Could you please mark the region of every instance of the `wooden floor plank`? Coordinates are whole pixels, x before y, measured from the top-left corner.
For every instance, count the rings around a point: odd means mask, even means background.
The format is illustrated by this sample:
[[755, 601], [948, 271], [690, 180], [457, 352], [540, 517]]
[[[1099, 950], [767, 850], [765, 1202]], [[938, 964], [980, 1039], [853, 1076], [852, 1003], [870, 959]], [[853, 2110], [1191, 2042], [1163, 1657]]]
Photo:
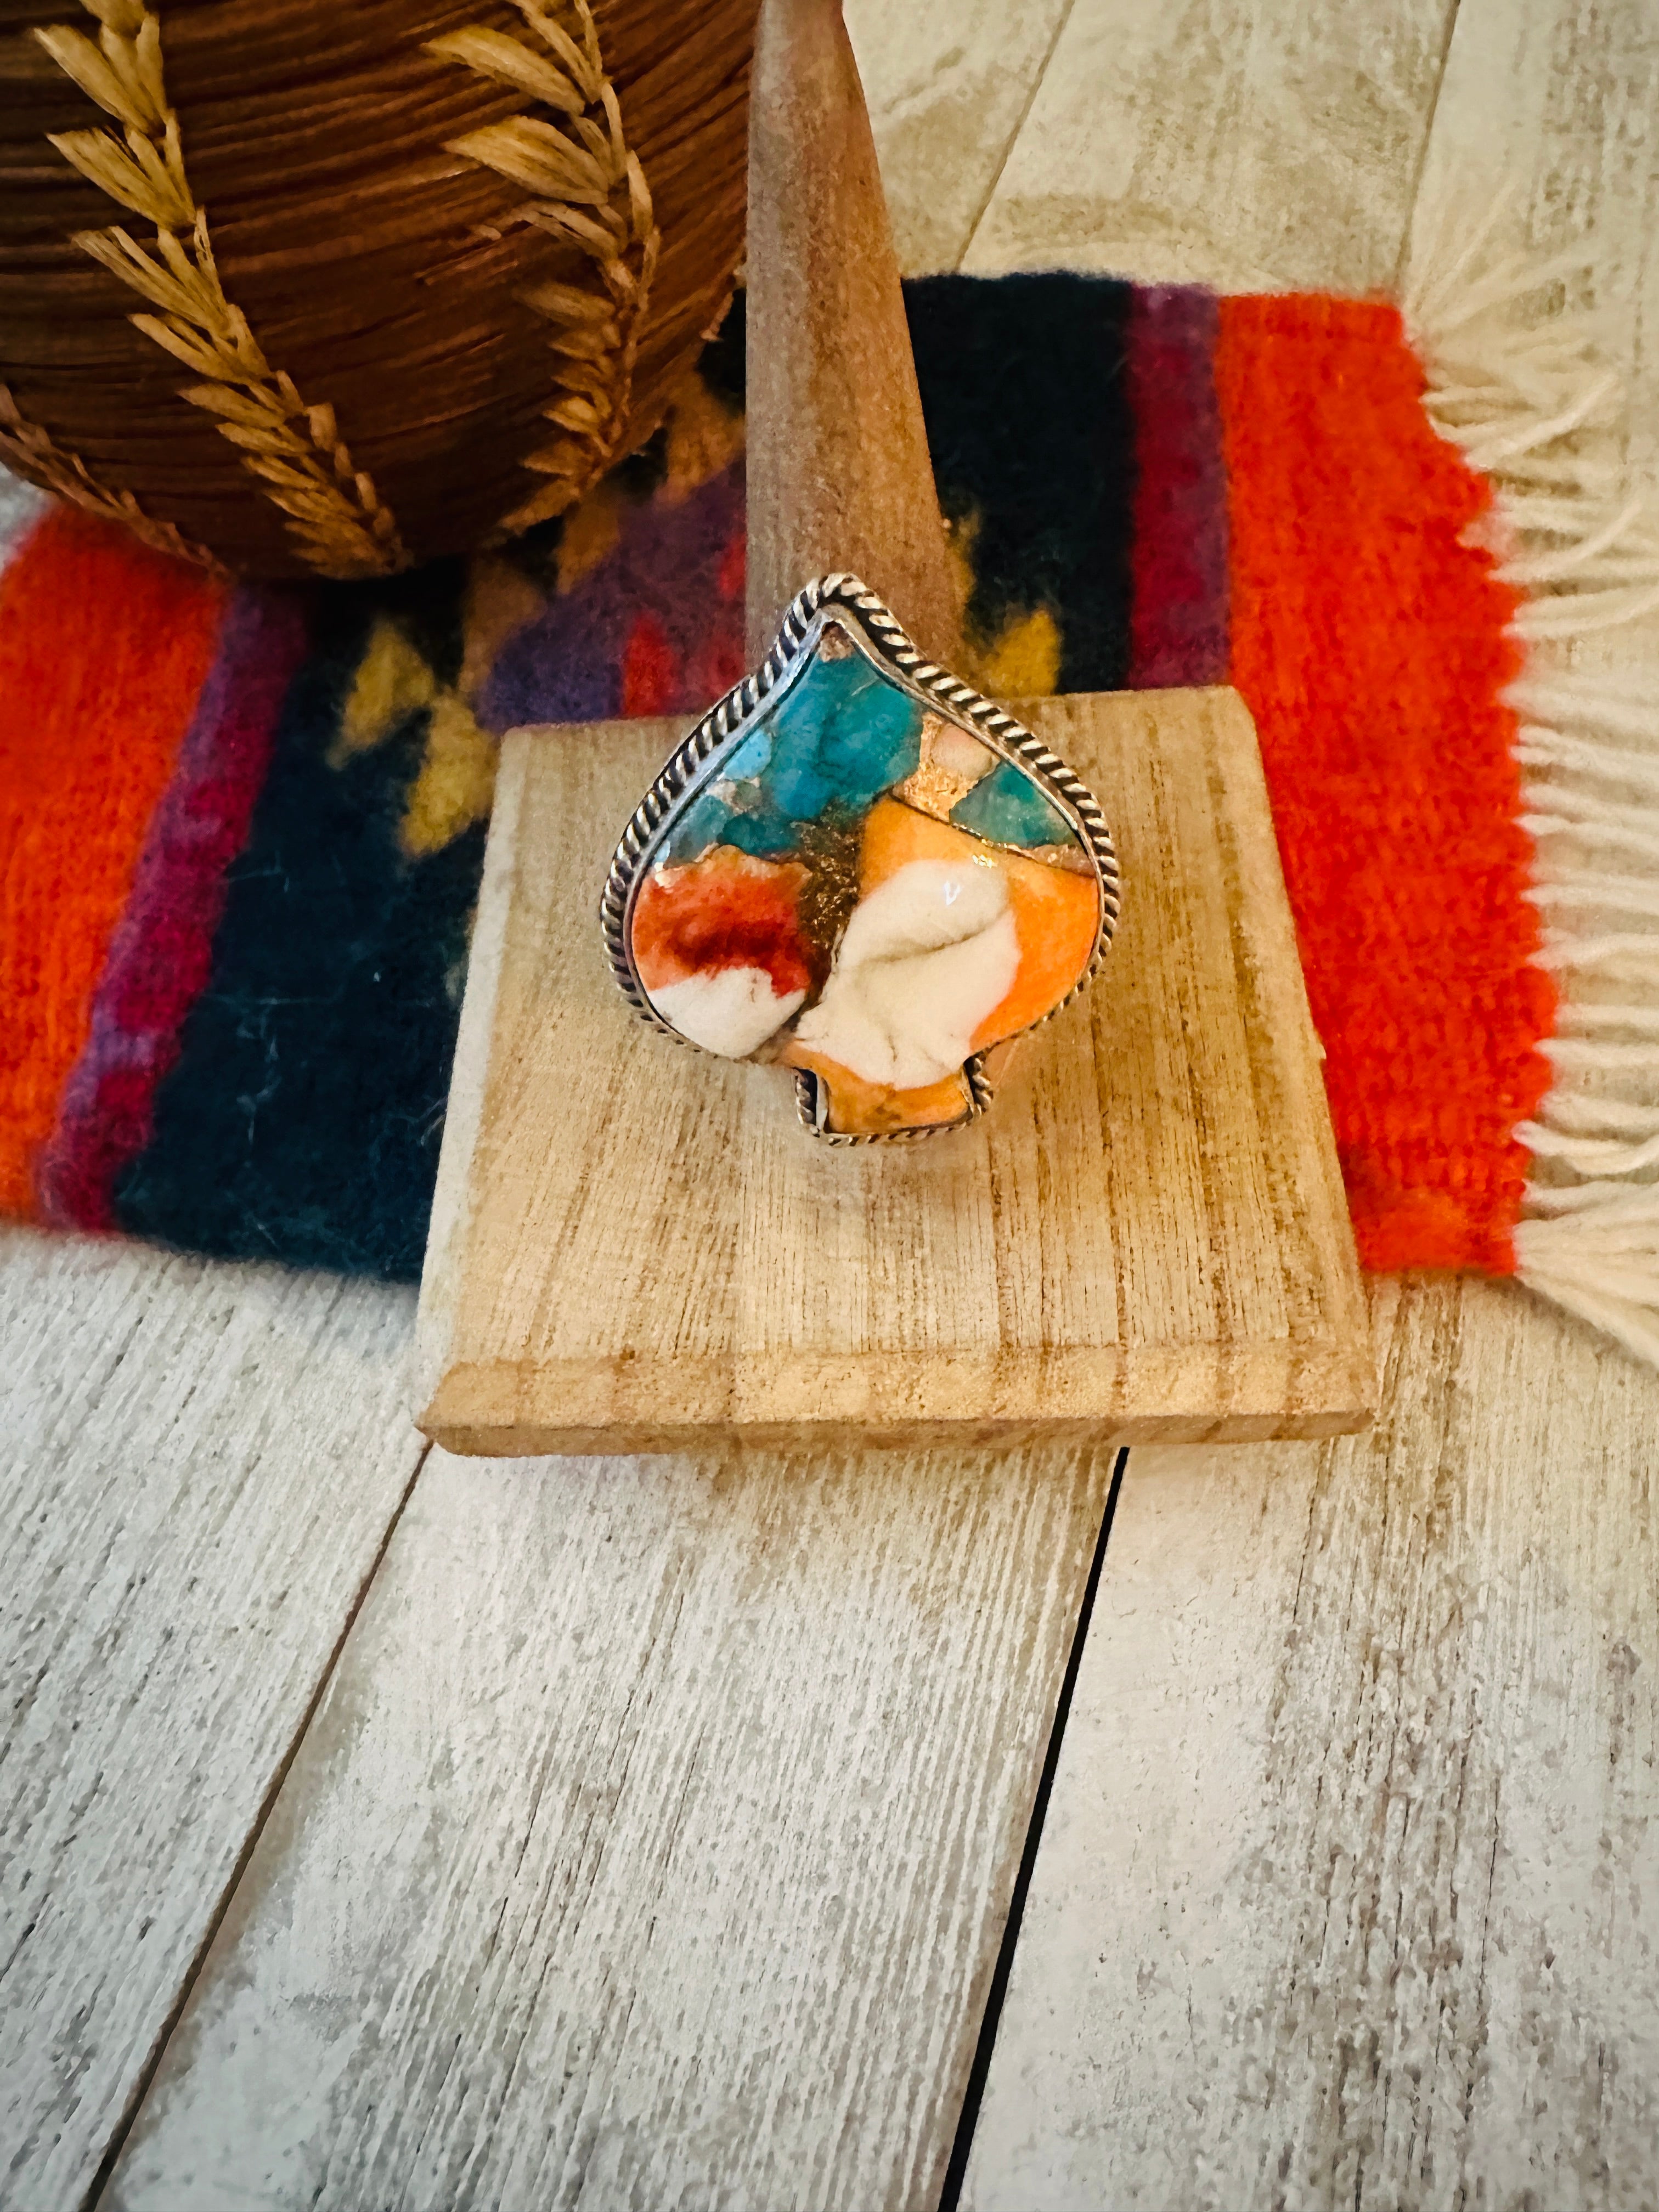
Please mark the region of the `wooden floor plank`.
[[[1133, 1454], [988, 2086], [964, 2203], [983, 2212], [1133, 2205], [1646, 2208], [1655, 2201], [1659, 2004], [1645, 1905], [1659, 1878], [1656, 1520], [1651, 1474], [1659, 1380], [1510, 1285], [1419, 1282], [1378, 1291], [1390, 1357], [1376, 1433], [1340, 1447]], [[1422, 216], [1455, 198], [1474, 220], [1510, 184], [1501, 237], [1549, 251], [1583, 240], [1592, 264], [1572, 292], [1602, 310], [1607, 348], [1632, 379], [1631, 458], [1653, 465], [1654, 366], [1645, 332], [1659, 180], [1652, 131], [1658, 64], [1646, 11], [1556, 0], [1462, 0], [1424, 171]], [[1602, 666], [1655, 659], [1655, 625], [1576, 649]]]
[[1659, 2131], [1659, 1965], [1650, 1906], [1659, 1888], [1659, 1504], [1652, 1476], [1659, 1381], [1508, 1285], [1425, 1280], [1379, 1291], [1390, 1413], [1372, 1437], [1334, 1443], [1131, 1454], [963, 2199], [978, 2212], [1099, 2212], [1100, 2206], [1266, 2207], [1650, 2206]]
[[1050, 1450], [1038, 1458], [875, 1454], [830, 1460], [429, 1461], [176, 2035], [105, 2203], [125, 2212], [199, 2212], [223, 2206], [548, 2212], [567, 2206], [908, 2208], [934, 2203], [1109, 1481], [1108, 1454]]
[[231, 1269], [11, 1230], [0, 1231], [0, 1656], [7, 1719], [0, 1774], [0, 2195], [9, 2212], [63, 2212], [80, 2203], [150, 2063], [419, 1460], [421, 1446], [403, 1403], [402, 1370], [413, 1312], [409, 1294], [253, 1269]]
[[1158, 7], [1142, 0], [1075, 0], [1026, 121], [961, 264], [978, 273], [1058, 264], [1156, 281], [1206, 281], [1232, 290], [1334, 284], [1362, 291], [1393, 281], [1456, 0], [1402, 0], [1357, 7], [1348, 0], [1184, 0]]
[[892, 0], [846, 0], [844, 15], [864, 79], [898, 258], [907, 273], [927, 273], [956, 268], [1000, 173], [1067, 11], [1070, 0], [951, 0], [948, 8], [894, 4]]
[[[1604, 345], [1627, 380], [1627, 457], [1650, 478], [1659, 477], [1659, 351], [1652, 321], [1659, 295], [1659, 149], [1652, 123], [1659, 110], [1659, 35], [1651, 8], [1616, 0], [1463, 0], [1422, 180], [1419, 222], [1431, 220], [1448, 202], [1462, 210], [1483, 211], [1501, 198], [1500, 242], [1528, 245], [1540, 256], [1583, 248], [1586, 267], [1569, 281], [1568, 297], [1598, 312]], [[1614, 633], [1607, 642], [1614, 652], [1628, 647], [1629, 633]], [[1650, 628], [1642, 644], [1650, 647], [1659, 630]]]

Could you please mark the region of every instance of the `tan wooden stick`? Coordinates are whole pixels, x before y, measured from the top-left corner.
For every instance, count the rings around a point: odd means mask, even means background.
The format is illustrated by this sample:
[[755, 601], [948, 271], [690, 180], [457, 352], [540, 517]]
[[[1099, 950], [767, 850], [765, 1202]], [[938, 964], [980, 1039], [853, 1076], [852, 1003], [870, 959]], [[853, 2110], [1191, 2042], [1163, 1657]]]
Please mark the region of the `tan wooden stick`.
[[958, 642], [959, 620], [931, 467], [895, 255], [863, 93], [837, 0], [764, 0], [757, 33], [750, 114], [748, 293], [748, 625], [750, 652], [757, 659], [769, 645], [782, 609], [805, 580], [830, 571], [854, 571], [883, 596], [928, 654], [950, 662]]

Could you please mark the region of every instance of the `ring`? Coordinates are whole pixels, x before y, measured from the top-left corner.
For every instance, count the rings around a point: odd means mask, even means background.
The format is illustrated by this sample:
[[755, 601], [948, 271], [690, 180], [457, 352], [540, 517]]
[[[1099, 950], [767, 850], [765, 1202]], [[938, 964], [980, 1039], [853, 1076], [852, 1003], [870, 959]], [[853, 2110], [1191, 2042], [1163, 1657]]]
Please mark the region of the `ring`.
[[793, 1070], [801, 1122], [831, 1145], [916, 1138], [966, 1126], [985, 1111], [1013, 1041], [1056, 1013], [1089, 984], [1109, 946], [1120, 907], [1114, 844], [1097, 800], [1072, 770], [1016, 720], [918, 651], [884, 605], [854, 576], [833, 575], [808, 585], [790, 605], [769, 655], [701, 720], [663, 768], [622, 835], [600, 900], [605, 949], [618, 986], [642, 1018], [672, 1037], [726, 1059], [776, 1064]]

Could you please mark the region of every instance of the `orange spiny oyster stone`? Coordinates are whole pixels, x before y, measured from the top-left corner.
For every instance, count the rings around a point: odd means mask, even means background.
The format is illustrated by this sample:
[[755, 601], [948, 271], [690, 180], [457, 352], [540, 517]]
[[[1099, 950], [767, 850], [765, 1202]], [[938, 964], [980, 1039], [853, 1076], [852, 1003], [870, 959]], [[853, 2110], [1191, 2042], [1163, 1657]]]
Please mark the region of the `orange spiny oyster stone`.
[[725, 1056], [741, 1057], [754, 1050], [802, 1004], [812, 980], [809, 949], [801, 933], [797, 907], [809, 872], [799, 862], [762, 860], [729, 846], [719, 846], [695, 861], [654, 870], [641, 886], [633, 915], [632, 943], [635, 964], [650, 1002], [683, 1034]]
[[653, 1010], [684, 1037], [725, 1057], [781, 1060], [816, 1077], [827, 1127], [840, 1134], [885, 1134], [956, 1124], [974, 1110], [967, 1068], [975, 1055], [1043, 1019], [1087, 974], [1102, 926], [1100, 878], [1078, 830], [1030, 771], [908, 692], [837, 623], [828, 623], [809, 659], [668, 819], [633, 910], [630, 945], [636, 974]]
[[[1005, 881], [1019, 951], [1019, 965], [1012, 987], [972, 1031], [973, 1048], [978, 1051], [1037, 1022], [1070, 994], [1091, 957], [1099, 926], [1099, 896], [1093, 876], [1031, 859], [1008, 848], [996, 848], [992, 860]], [[963, 860], [985, 849], [977, 841], [953, 826], [886, 799], [872, 808], [865, 831], [860, 881], [866, 894], [916, 860]]]

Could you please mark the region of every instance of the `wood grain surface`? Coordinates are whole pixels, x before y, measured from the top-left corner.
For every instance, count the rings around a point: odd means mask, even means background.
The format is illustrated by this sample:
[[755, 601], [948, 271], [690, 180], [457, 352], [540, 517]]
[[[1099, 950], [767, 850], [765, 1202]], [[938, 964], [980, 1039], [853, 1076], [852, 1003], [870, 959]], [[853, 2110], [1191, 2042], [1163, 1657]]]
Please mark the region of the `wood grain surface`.
[[0, 1363], [6, 1394], [0, 1440], [0, 1650], [7, 1722], [0, 1762], [0, 2196], [9, 2212], [64, 2212], [80, 2203], [145, 2076], [417, 1466], [422, 1448], [401, 1403], [411, 1304], [408, 1294], [249, 1268], [232, 1269], [8, 1229], [0, 1232]]
[[876, 1455], [817, 1460], [428, 1462], [103, 2203], [108, 2211], [540, 2212], [634, 2206], [875, 2212], [934, 2203], [1110, 1474], [1106, 1453], [1048, 1449], [1039, 1457]]
[[459, 1048], [460, 1094], [447, 1131], [421, 1310], [421, 1426], [450, 1449], [483, 1452], [672, 1448], [700, 1440], [971, 1443], [1038, 1435], [1116, 1437], [1332, 1434], [1363, 1422], [1375, 1391], [1357, 1264], [1252, 724], [1236, 693], [1197, 691], [1083, 696], [1027, 702], [1017, 709], [1097, 792], [1118, 841], [1126, 889], [1123, 921], [1107, 965], [1083, 1000], [1030, 1040], [989, 1115], [971, 1128], [926, 1145], [830, 1151], [799, 1130], [787, 1075], [685, 1051], [641, 1024], [616, 991], [592, 915], [613, 838], [680, 731], [659, 723], [516, 733], [505, 746]]
[[1653, 1376], [1510, 1287], [1430, 1281], [1377, 1286], [1387, 1413], [1371, 1436], [1327, 1445], [1131, 1454], [963, 2198], [976, 2212], [1091, 2212], [1142, 2205], [1231, 2212], [1240, 2206], [1647, 2208], [1659, 2186], [1659, 1942], [1650, 1907], [1659, 1891], [1659, 1510], [1653, 1440], [1659, 1396]]
[[960, 264], [974, 273], [1059, 264], [1157, 281], [1199, 281], [1236, 290], [1327, 285], [1360, 292], [1394, 283], [1456, 0], [1182, 0], [1159, 7], [1140, 0], [1073, 0], [1029, 114]]

